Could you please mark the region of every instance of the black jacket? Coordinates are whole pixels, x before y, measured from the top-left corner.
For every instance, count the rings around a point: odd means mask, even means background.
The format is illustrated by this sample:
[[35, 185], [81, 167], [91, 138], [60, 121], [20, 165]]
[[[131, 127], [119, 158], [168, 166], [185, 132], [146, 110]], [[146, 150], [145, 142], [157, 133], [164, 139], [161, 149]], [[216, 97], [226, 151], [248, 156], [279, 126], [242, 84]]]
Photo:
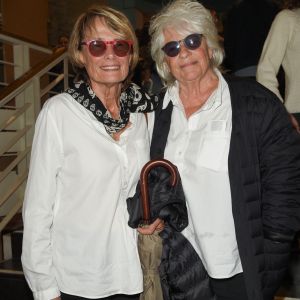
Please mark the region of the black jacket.
[[[274, 94], [253, 80], [230, 77], [225, 77], [229, 86], [232, 108], [232, 130], [228, 162], [228, 166], [232, 200], [232, 209], [240, 257], [242, 263], [248, 298], [252, 300], [271, 300], [276, 292], [285, 273], [289, 257], [290, 245], [296, 231], [300, 230], [300, 135], [293, 129], [286, 109]], [[172, 110], [172, 102], [163, 110], [159, 107], [155, 114], [155, 122], [151, 148], [151, 158], [163, 157], [164, 150], [169, 129]]]

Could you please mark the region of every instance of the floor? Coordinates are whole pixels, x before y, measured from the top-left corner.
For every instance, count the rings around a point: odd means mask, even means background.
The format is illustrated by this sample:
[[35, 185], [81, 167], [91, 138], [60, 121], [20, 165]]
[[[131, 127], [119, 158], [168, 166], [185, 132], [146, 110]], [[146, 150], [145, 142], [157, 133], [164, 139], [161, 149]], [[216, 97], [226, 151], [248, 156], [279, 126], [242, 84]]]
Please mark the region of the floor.
[[[11, 260], [0, 264], [0, 299], [7, 300], [33, 300], [32, 295], [23, 277], [22, 267], [19, 259], [17, 260]], [[300, 300], [300, 239], [298, 244], [296, 244], [293, 248], [290, 261], [289, 271], [285, 279], [274, 300]], [[16, 295], [16, 293], [11, 293], [12, 289], [13, 290], [21, 294]], [[3, 277], [5, 272], [5, 280], [1, 280], [1, 277]], [[10, 292], [7, 294], [2, 294], [8, 291]], [[1, 269], [6, 270], [2, 272], [1, 273]], [[8, 270], [13, 270], [10, 272], [6, 271]], [[10, 277], [6, 276], [10, 273]]]
[[296, 246], [292, 253], [290, 264], [289, 271], [284, 281], [282, 286], [278, 292], [277, 295], [276, 300], [300, 300], [300, 240], [297, 248]]

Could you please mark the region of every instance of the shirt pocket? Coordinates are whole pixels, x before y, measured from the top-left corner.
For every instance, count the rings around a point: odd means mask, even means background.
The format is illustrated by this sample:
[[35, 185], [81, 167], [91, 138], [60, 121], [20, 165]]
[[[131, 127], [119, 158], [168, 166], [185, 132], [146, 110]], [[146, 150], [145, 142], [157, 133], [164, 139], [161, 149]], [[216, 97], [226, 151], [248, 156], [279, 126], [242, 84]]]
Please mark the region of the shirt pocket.
[[199, 147], [197, 155], [197, 161], [199, 166], [215, 171], [222, 172], [228, 172], [228, 158], [230, 139], [230, 135], [225, 132], [221, 132], [215, 133], [206, 133]]

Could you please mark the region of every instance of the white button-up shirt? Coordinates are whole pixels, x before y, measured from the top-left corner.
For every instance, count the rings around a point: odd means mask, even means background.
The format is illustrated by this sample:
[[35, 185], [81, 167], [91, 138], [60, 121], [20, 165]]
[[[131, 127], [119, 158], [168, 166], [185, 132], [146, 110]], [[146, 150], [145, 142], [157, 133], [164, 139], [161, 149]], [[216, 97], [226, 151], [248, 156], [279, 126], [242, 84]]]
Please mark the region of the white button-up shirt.
[[173, 162], [178, 168], [181, 176], [188, 207], [189, 219], [189, 226], [182, 232], [192, 244], [202, 260], [209, 275], [214, 278], [227, 278], [243, 271], [239, 256], [232, 213], [231, 195], [228, 172], [228, 155], [232, 125], [231, 121], [232, 115], [230, 97], [228, 86], [220, 73], [216, 71], [219, 77], [218, 87], [202, 107], [187, 119], [178, 92], [178, 85], [168, 89], [164, 99], [163, 108], [165, 108], [171, 100], [174, 104], [171, 122], [171, 126], [165, 151], [165, 158]]
[[149, 141], [145, 116], [141, 113], [130, 115], [131, 126], [122, 133], [119, 141], [115, 141], [107, 134], [103, 125], [87, 110], [66, 93], [51, 98], [44, 106], [37, 120], [31, 159], [31, 163], [23, 210], [24, 224], [24, 232], [22, 260], [25, 276], [37, 300], [49, 300], [59, 295], [59, 291], [88, 298], [100, 298], [115, 294], [135, 294], [142, 291], [142, 273], [137, 248], [137, 231], [127, 226], [128, 218], [126, 199], [134, 195], [141, 168], [149, 159]]

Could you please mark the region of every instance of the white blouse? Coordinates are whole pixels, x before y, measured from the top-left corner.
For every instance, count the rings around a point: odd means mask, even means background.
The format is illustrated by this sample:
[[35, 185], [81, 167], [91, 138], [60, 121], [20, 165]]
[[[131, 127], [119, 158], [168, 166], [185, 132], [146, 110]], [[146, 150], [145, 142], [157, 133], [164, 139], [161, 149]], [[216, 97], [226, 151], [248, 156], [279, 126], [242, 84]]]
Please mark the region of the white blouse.
[[40, 300], [48, 300], [59, 296], [59, 291], [88, 298], [101, 298], [116, 294], [134, 294], [142, 292], [142, 273], [137, 248], [137, 232], [128, 226], [127, 198], [134, 195], [141, 168], [149, 159], [149, 140], [145, 116], [141, 113], [130, 115], [131, 126], [122, 134], [119, 141], [112, 139], [106, 132], [103, 125], [87, 110], [73, 99], [70, 95], [64, 93], [51, 98], [44, 106], [37, 120], [31, 158], [31, 162], [23, 209], [24, 229], [22, 260], [25, 276], [34, 294], [34, 298]]
[[[187, 119], [179, 95], [177, 86], [168, 89], [164, 99], [163, 108], [167, 107], [169, 101], [173, 101], [173, 108], [171, 126], [165, 151], [165, 157], [176, 165], [180, 173], [188, 207], [189, 226], [182, 232], [191, 243], [200, 257], [209, 275], [214, 278], [228, 278], [242, 272], [242, 268], [238, 250], [232, 212], [231, 195], [228, 172], [228, 157], [232, 125], [231, 120], [232, 115], [229, 89], [227, 84], [220, 73], [216, 70], [219, 77], [219, 84], [217, 89], [200, 109]], [[153, 126], [153, 120], [150, 120], [149, 125]]]

